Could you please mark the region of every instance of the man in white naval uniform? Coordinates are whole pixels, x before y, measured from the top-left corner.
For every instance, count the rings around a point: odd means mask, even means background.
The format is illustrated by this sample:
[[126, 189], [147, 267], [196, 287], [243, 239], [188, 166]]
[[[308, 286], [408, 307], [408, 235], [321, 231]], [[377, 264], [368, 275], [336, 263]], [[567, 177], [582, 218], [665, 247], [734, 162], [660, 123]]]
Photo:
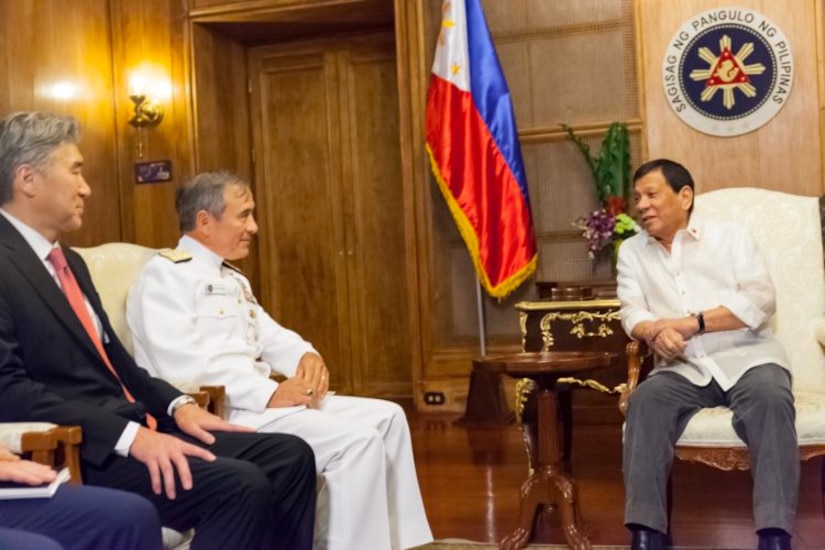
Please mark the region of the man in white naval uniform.
[[[290, 433], [303, 438], [315, 451], [317, 470], [323, 480], [316, 523], [315, 549], [337, 550], [397, 550], [425, 544], [433, 540], [418, 486], [409, 430], [403, 410], [395, 403], [376, 399], [328, 395], [328, 371], [320, 354], [296, 333], [279, 325], [257, 304], [246, 277], [225, 262], [246, 257], [257, 226], [253, 217], [254, 201], [248, 184], [228, 172], [207, 172], [196, 176], [176, 190], [176, 207], [183, 235], [175, 250], [158, 254], [145, 265], [127, 300], [127, 318], [134, 338], [136, 363], [167, 380], [226, 386], [228, 420], [266, 432]], [[269, 379], [272, 371], [288, 378], [279, 383]]]

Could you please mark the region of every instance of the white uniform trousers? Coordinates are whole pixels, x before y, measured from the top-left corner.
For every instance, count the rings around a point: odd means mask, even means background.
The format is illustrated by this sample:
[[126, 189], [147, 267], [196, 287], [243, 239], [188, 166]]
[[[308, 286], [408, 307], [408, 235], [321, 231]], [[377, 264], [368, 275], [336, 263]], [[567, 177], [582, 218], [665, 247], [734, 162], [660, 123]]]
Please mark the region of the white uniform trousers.
[[322, 479], [316, 517], [315, 550], [401, 550], [425, 544], [433, 540], [425, 512], [418, 484], [408, 424], [403, 409], [393, 402], [368, 398], [328, 395], [318, 409], [308, 409], [279, 418], [261, 427], [259, 431], [293, 434], [305, 440], [315, 452], [317, 470]]

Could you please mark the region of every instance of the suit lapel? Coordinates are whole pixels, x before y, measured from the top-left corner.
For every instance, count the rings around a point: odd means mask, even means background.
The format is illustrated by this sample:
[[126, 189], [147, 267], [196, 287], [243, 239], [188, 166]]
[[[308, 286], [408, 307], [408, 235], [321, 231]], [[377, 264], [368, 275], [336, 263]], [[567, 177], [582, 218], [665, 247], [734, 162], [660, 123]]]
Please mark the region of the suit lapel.
[[69, 331], [76, 338], [92, 353], [99, 358], [100, 356], [93, 343], [80, 322], [63, 293], [34, 252], [22, 236], [4, 217], [0, 215], [0, 245], [9, 250], [8, 259], [21, 273], [23, 277], [53, 312], [58, 319]]

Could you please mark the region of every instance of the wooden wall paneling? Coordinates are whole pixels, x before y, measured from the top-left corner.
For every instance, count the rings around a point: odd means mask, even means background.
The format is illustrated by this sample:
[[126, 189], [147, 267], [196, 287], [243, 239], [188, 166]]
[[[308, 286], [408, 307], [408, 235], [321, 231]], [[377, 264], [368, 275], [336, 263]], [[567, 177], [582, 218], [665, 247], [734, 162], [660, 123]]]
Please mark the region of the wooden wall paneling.
[[196, 161], [198, 171], [224, 169], [229, 170], [250, 181], [252, 176], [248, 80], [245, 46], [201, 24], [194, 23], [192, 27], [193, 45], [193, 62], [195, 97], [195, 120], [197, 139]]
[[[175, 0], [146, 0], [139, 2], [124, 0], [110, 0], [113, 36], [112, 45], [115, 71], [113, 91], [116, 105], [116, 125], [120, 163], [121, 194], [126, 212], [123, 218], [132, 222], [125, 232], [126, 239], [146, 246], [159, 247], [174, 246], [179, 236], [178, 226], [174, 206], [174, 187], [182, 178], [191, 173], [193, 164], [189, 146], [192, 135], [190, 130], [186, 51], [185, 4]], [[143, 129], [143, 135], [126, 123], [132, 114], [132, 104], [128, 97], [130, 89], [130, 78], [138, 71], [145, 80], [148, 92], [155, 90], [158, 85], [171, 87], [171, 96], [160, 100], [164, 110], [164, 119], [157, 127]], [[153, 184], [135, 184], [134, 162], [171, 160], [173, 181]], [[138, 158], [137, 139], [142, 139], [145, 144], [144, 158]]]
[[[12, 75], [11, 56], [3, 54], [0, 58], [0, 107], [4, 116], [11, 111], [11, 100], [12, 88], [9, 84], [16, 81], [15, 75]], [[14, 20], [9, 17], [9, 8], [6, 4], [2, 4], [0, 10], [0, 44], [6, 52], [12, 45], [9, 38], [11, 37], [9, 21]], [[17, 36], [23, 34], [18, 20], [15, 29]], [[28, 68], [28, 64], [22, 64]]]
[[639, 27], [644, 78], [645, 116], [647, 127], [647, 150], [650, 158], [669, 157], [681, 162], [692, 172], [699, 191], [736, 186], [754, 186], [807, 195], [820, 195], [823, 189], [820, 127], [819, 116], [821, 103], [818, 83], [820, 68], [818, 60], [816, 2], [812, 0], [784, 3], [767, 0], [742, 0], [735, 6], [755, 10], [763, 14], [779, 27], [791, 43], [794, 61], [794, 76], [791, 93], [784, 108], [767, 124], [754, 132], [730, 138], [714, 137], [695, 131], [678, 119], [669, 106], [662, 87], [661, 71], [663, 56], [671, 38], [683, 23], [704, 10], [729, 6], [725, 0], [697, 0], [677, 2], [661, 2], [657, 0], [637, 0], [639, 4]]
[[[204, 24], [192, 22], [189, 27], [191, 34], [192, 92], [194, 132], [197, 137], [194, 141], [194, 153], [197, 172], [212, 170], [229, 170], [255, 186], [252, 162], [251, 124], [249, 112], [249, 77], [247, 71], [247, 47]], [[259, 241], [255, 239], [249, 257], [236, 263], [244, 272], [249, 279], [255, 295], [260, 295], [260, 279], [258, 275], [258, 253]]]
[[640, 0], [634, 0], [634, 39], [636, 66], [636, 74], [638, 81], [637, 89], [638, 93], [637, 100], [639, 104], [640, 128], [641, 136], [640, 159], [647, 160], [651, 158], [649, 154], [647, 134], [646, 101], [645, 72], [644, 56], [642, 55], [643, 49], [641, 27], [641, 13], [642, 9]]
[[292, 6], [312, 5], [315, 4], [319, 5], [340, 4], [342, 0], [227, 0], [190, 0], [193, 14], [201, 16], [209, 14], [224, 14], [228, 12], [247, 11], [274, 9], [283, 9]]
[[261, 245], [260, 249], [262, 292], [262, 304], [281, 324], [294, 330], [313, 343], [330, 365], [331, 383], [337, 391], [351, 392], [350, 315], [347, 296], [346, 247], [341, 205], [341, 153], [336, 141], [341, 134], [338, 90], [340, 85], [333, 54], [317, 50], [301, 51], [293, 47], [266, 47], [250, 50], [250, 76], [253, 80], [251, 107], [254, 141], [259, 157], [255, 165]]
[[[312, 25], [316, 31], [315, 37], [329, 36], [345, 28], [352, 30], [372, 30], [386, 25], [393, 17], [392, 8], [394, 0], [206, 0], [191, 0], [190, 15], [202, 21], [219, 21], [225, 24], [232, 21], [261, 22], [288, 22], [300, 27], [305, 23]], [[287, 28], [283, 28], [284, 33], [292, 35]], [[349, 22], [356, 23], [355, 27], [348, 26]]]
[[399, 71], [405, 74], [399, 80], [399, 100], [401, 105], [402, 151], [402, 164], [405, 168], [405, 176], [411, 188], [407, 196], [414, 206], [415, 224], [415, 247], [410, 249], [414, 251], [417, 280], [416, 309], [419, 317], [418, 332], [421, 357], [413, 366], [414, 400], [419, 411], [424, 408], [423, 391], [431, 370], [434, 351], [432, 322], [434, 313], [432, 272], [433, 268], [432, 200], [433, 184], [425, 142], [424, 124], [426, 107], [426, 97], [430, 73], [424, 40], [424, 29], [423, 0], [410, 1], [396, 0], [396, 28], [399, 57]]
[[395, 0], [395, 24], [399, 114], [399, 139], [404, 208], [406, 264], [407, 293], [410, 339], [410, 356], [413, 396], [417, 408], [423, 405], [423, 393], [420, 386], [429, 332], [426, 326], [428, 319], [423, 310], [424, 298], [427, 294], [421, 282], [427, 277], [426, 236], [421, 234], [430, 225], [420, 223], [420, 219], [423, 214], [422, 195], [427, 182], [425, 177], [427, 165], [422, 163], [423, 138], [421, 120], [423, 120], [422, 99], [423, 59], [420, 40], [422, 35], [420, 3], [403, 0]]
[[[98, 14], [108, 12], [107, 0], [77, 0], [69, 10], [60, 0], [49, 0], [41, 2], [21, 1], [0, 3], [0, 43], [4, 52], [0, 64], [0, 110], [2, 116], [19, 110], [39, 110], [74, 116], [82, 123], [83, 133], [80, 149], [85, 158], [84, 174], [94, 192], [88, 200], [82, 229], [65, 239], [73, 245], [89, 245], [121, 239], [121, 219], [119, 205], [115, 129], [111, 91], [112, 79], [112, 62], [108, 19]], [[56, 97], [56, 86], [63, 86], [63, 91], [74, 90], [73, 97]]]
[[359, 394], [387, 396], [411, 396], [410, 338], [407, 293], [403, 183], [401, 179], [398, 115], [398, 97], [395, 48], [392, 34], [377, 38], [377, 45], [356, 46], [339, 54], [339, 70], [342, 76], [341, 99], [342, 111], [343, 182], [344, 195], [351, 199], [346, 201], [348, 272], [351, 308], [355, 310], [360, 322], [357, 330], [351, 330], [353, 351], [353, 385]]
[[[816, 40], [817, 74], [818, 97], [819, 103], [819, 119], [820, 157], [825, 164], [825, 7], [821, 1], [815, 1]], [[825, 193], [825, 174], [823, 174], [823, 179], [821, 183], [820, 194]], [[823, 171], [825, 171], [825, 165], [823, 165]]]

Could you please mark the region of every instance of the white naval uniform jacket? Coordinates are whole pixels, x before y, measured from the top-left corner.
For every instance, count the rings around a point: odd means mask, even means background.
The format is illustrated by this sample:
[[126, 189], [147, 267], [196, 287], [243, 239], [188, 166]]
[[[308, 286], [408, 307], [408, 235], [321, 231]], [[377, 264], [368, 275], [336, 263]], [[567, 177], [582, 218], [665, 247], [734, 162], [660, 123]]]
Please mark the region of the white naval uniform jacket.
[[130, 292], [127, 302], [127, 320], [132, 333], [136, 362], [156, 376], [174, 382], [189, 382], [204, 385], [223, 385], [226, 390], [226, 416], [229, 421], [256, 429], [303, 407], [268, 409], [266, 405], [279, 384], [268, 377], [273, 370], [288, 377], [295, 375], [300, 358], [307, 352], [315, 352], [314, 348], [297, 334], [279, 325], [257, 304], [247, 279], [234, 268], [226, 265], [221, 258], [192, 238], [182, 236], [175, 255], [158, 254], [147, 262]]

